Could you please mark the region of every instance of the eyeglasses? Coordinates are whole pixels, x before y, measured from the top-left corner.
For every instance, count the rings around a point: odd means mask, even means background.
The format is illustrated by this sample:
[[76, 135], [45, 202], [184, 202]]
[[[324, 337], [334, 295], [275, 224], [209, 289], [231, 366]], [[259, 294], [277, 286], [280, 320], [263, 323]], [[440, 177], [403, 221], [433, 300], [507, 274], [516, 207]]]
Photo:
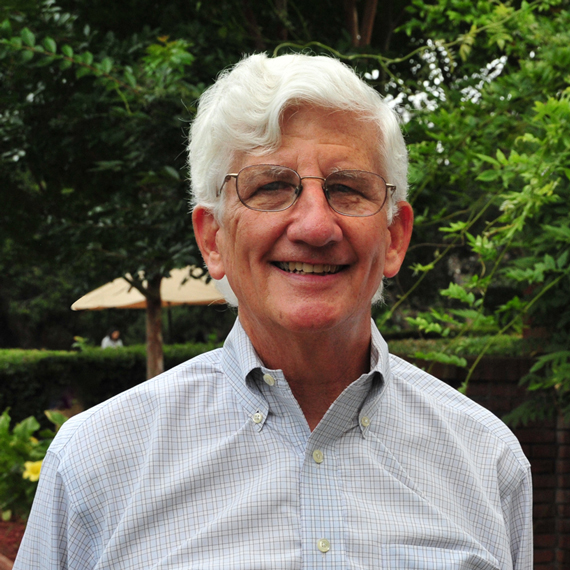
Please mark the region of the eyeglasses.
[[337, 213], [348, 216], [361, 217], [371, 216], [379, 212], [386, 202], [388, 191], [393, 194], [397, 186], [388, 183], [379, 175], [370, 172], [357, 170], [343, 170], [331, 173], [325, 178], [317, 176], [301, 176], [293, 169], [283, 166], [262, 164], [244, 167], [237, 173], [227, 174], [223, 184], [218, 193], [219, 197], [224, 185], [232, 178], [236, 178], [236, 191], [241, 202], [249, 209], [266, 212], [276, 212], [288, 209], [297, 201], [303, 189], [302, 181], [306, 179], [314, 179], [323, 181], [322, 189], [331, 208]]

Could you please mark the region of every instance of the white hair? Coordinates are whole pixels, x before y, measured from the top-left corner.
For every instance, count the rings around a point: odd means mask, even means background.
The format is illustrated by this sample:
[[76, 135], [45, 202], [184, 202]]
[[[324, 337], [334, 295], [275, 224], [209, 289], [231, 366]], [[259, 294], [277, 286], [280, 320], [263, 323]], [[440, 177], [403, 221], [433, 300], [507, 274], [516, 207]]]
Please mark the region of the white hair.
[[[281, 142], [281, 119], [288, 108], [304, 105], [352, 113], [358, 118], [376, 124], [378, 132], [378, 151], [388, 182], [397, 188], [386, 205], [389, 224], [396, 212], [396, 204], [407, 197], [407, 152], [398, 116], [384, 101], [380, 94], [362, 80], [350, 67], [331, 57], [291, 54], [270, 58], [264, 54], [256, 54], [243, 59], [231, 69], [222, 72], [216, 82], [201, 95], [197, 114], [190, 131], [189, 160], [193, 207], [199, 205], [211, 211], [221, 221], [224, 201], [217, 196], [236, 154], [240, 152], [262, 155], [277, 151]], [[381, 300], [381, 286], [373, 301]], [[233, 305], [227, 290], [221, 291]]]

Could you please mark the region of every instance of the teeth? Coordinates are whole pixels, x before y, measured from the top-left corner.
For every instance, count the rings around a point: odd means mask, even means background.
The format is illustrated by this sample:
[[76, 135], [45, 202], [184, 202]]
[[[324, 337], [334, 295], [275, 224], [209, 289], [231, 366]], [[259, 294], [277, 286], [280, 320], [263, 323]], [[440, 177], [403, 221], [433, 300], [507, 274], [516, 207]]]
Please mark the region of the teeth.
[[282, 269], [289, 272], [309, 274], [316, 273], [320, 274], [335, 273], [339, 271], [343, 267], [338, 265], [322, 264], [313, 264], [298, 262], [279, 262], [275, 264]]

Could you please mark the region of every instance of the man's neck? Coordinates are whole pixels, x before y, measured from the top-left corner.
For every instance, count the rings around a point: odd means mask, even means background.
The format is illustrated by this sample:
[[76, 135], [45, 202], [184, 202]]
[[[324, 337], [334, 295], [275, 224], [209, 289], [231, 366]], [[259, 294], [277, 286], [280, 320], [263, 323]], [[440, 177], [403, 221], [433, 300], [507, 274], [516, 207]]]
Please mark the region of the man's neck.
[[279, 333], [257, 330], [242, 321], [243, 326], [260, 358], [268, 368], [282, 370], [295, 397], [299, 404], [312, 432], [331, 405], [348, 385], [370, 370], [370, 348], [371, 338], [370, 321], [358, 331], [355, 327], [347, 331], [323, 331], [322, 333], [290, 334], [280, 330]]

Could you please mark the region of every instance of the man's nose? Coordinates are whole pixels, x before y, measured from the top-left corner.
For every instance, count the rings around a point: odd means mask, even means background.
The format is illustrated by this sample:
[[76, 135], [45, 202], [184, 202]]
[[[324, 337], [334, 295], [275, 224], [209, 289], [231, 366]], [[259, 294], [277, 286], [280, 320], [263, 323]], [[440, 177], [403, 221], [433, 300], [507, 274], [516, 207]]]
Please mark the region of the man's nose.
[[291, 210], [292, 218], [287, 230], [287, 236], [292, 241], [301, 241], [316, 247], [321, 247], [342, 240], [342, 230], [338, 223], [339, 215], [332, 210], [328, 203], [323, 187], [322, 179], [307, 177], [302, 180], [302, 190], [298, 199]]

